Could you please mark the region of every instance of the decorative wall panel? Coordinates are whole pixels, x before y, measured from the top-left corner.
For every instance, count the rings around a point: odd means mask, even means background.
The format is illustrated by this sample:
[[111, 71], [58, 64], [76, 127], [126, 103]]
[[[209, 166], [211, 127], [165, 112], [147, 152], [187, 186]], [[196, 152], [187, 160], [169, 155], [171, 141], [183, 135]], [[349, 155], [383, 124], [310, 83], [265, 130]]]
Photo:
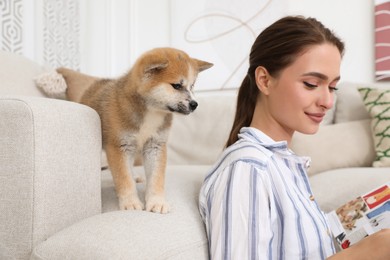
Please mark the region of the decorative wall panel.
[[79, 0], [38, 0], [34, 1], [28, 0], [0, 0], [0, 48], [5, 51], [17, 53], [23, 55], [49, 67], [55, 67], [64, 66], [78, 70], [80, 67], [80, 25]]
[[22, 26], [23, 16], [23, 9], [22, 0], [0, 0], [0, 15], [1, 35], [1, 39], [0, 43], [1, 49], [6, 51], [11, 52], [22, 54], [23, 48], [23, 30]]
[[80, 67], [80, 22], [78, 0], [44, 0], [43, 11], [44, 24], [43, 28], [43, 59], [45, 63], [55, 67], [64, 66], [78, 70]]

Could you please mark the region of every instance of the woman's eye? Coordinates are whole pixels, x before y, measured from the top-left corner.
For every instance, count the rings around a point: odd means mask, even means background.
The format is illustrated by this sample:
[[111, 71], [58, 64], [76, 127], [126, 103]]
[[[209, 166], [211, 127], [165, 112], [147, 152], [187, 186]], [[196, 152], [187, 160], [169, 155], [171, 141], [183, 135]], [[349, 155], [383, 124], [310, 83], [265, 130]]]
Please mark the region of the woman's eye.
[[307, 82], [303, 81], [305, 82], [303, 82], [306, 87], [312, 88], [316, 88], [318, 86], [314, 84], [311, 84]]
[[336, 87], [332, 87], [330, 86], [329, 88], [330, 92], [333, 92], [338, 90], [338, 88]]
[[171, 83], [171, 85], [174, 89], [179, 90], [183, 87], [182, 84], [179, 84]]

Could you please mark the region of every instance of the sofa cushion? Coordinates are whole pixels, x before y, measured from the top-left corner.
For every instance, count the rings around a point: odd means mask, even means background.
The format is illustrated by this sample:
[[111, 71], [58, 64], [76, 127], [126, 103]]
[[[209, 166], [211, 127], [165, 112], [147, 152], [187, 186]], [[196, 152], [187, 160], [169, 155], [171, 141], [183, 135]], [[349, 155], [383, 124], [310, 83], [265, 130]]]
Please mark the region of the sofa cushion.
[[0, 50], [0, 76], [1, 80], [0, 89], [0, 95], [15, 95], [32, 96], [36, 96], [43, 97], [44, 95], [36, 86], [34, 82], [34, 78], [39, 75], [47, 71], [47, 69], [41, 66], [33, 61], [26, 58], [17, 54], [6, 52]]
[[338, 84], [338, 91], [336, 92], [337, 98], [336, 107], [336, 111], [334, 121], [335, 123], [339, 123], [357, 120], [369, 119], [370, 117], [365, 108], [361, 98], [357, 89], [363, 85], [357, 83], [347, 82], [342, 82]]
[[321, 126], [318, 132], [314, 135], [306, 135], [299, 133], [294, 134], [291, 144], [291, 149], [298, 155], [311, 157], [311, 164], [308, 171], [309, 175], [313, 175], [325, 171], [333, 169], [349, 167], [363, 167], [370, 166], [374, 160], [375, 156], [375, 152], [371, 136], [370, 119], [348, 122], [331, 125], [327, 125]]
[[381, 90], [373, 88], [358, 88], [361, 95], [367, 110], [370, 114], [372, 118], [372, 131], [375, 147], [376, 154], [376, 158], [372, 165], [375, 167], [390, 167], [390, 89], [386, 90]]
[[379, 186], [390, 181], [390, 168], [357, 167], [359, 168], [348, 168], [326, 171], [310, 177], [310, 181], [314, 195], [321, 209], [326, 212], [334, 210], [343, 204], [365, 193], [366, 193]]
[[234, 117], [236, 106], [236, 91], [224, 91], [202, 92], [196, 94], [196, 100], [200, 106], [191, 114], [187, 116], [179, 115], [175, 114], [168, 142], [168, 164], [213, 164], [222, 151], [224, 147], [231, 129]]
[[[58, 233], [36, 247], [33, 253], [32, 259], [116, 259], [208, 259], [207, 242], [204, 226], [198, 210], [198, 199], [199, 191], [205, 175], [209, 169], [209, 166], [173, 166], [167, 168], [166, 185], [166, 197], [171, 206], [171, 212], [167, 214], [160, 214], [141, 211], [115, 211], [118, 207], [113, 184], [109, 172], [105, 171], [103, 178], [103, 209], [108, 212], [86, 219], [67, 228]], [[139, 185], [141, 197], [143, 196], [143, 185]], [[138, 174], [144, 170], [139, 167], [135, 167]]]
[[[164, 215], [140, 211], [115, 211], [118, 207], [113, 184], [108, 171], [103, 174], [103, 209], [107, 212], [84, 220], [61, 231], [36, 247], [31, 259], [128, 259], [208, 259], [207, 244], [207, 239], [203, 223], [198, 210], [198, 193], [204, 177], [211, 166], [170, 166], [167, 170], [167, 198], [172, 207], [172, 212]], [[352, 199], [390, 180], [390, 168], [368, 168], [350, 168], [326, 171], [309, 178], [316, 200], [323, 211], [328, 212], [338, 207], [343, 203]], [[136, 173], [142, 172], [142, 168], [136, 167]]]

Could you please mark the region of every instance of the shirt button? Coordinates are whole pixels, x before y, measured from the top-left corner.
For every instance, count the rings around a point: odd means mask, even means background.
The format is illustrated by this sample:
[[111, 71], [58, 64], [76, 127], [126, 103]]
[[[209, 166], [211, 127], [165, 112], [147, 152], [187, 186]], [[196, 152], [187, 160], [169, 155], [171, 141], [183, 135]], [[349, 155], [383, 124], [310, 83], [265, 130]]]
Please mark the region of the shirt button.
[[308, 198], [312, 201], [316, 200], [315, 199], [313, 195], [312, 195]]

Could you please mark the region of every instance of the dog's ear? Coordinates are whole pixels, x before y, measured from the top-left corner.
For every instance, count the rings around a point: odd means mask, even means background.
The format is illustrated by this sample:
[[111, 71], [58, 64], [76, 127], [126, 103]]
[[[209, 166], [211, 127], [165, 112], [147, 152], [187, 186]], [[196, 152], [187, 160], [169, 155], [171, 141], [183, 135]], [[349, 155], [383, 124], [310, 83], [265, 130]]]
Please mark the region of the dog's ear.
[[145, 67], [144, 73], [148, 75], [149, 74], [153, 74], [160, 71], [168, 66], [168, 62], [166, 61], [162, 62], [160, 62], [149, 64], [149, 65]]
[[193, 58], [193, 59], [196, 63], [198, 68], [198, 72], [200, 72], [210, 68], [214, 65], [213, 64], [208, 62], [196, 59]]

